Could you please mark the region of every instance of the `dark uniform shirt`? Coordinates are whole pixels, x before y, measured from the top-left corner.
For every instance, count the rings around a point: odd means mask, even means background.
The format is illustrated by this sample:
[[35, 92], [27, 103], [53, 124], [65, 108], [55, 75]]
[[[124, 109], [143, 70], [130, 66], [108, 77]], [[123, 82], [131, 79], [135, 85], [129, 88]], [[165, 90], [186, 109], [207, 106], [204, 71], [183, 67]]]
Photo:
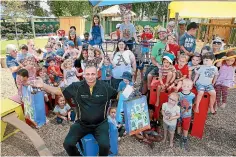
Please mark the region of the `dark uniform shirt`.
[[79, 110], [79, 118], [78, 116], [79, 122], [80, 122], [85, 125], [97, 125], [102, 122], [107, 118], [107, 110], [109, 102], [110, 99], [115, 98], [116, 98], [118, 92], [106, 83], [100, 80], [97, 80], [95, 85], [94, 86], [91, 95], [89, 85], [84, 81], [79, 82], [75, 82], [68, 86], [63, 92], [64, 97], [69, 100], [71, 97], [78, 106]]

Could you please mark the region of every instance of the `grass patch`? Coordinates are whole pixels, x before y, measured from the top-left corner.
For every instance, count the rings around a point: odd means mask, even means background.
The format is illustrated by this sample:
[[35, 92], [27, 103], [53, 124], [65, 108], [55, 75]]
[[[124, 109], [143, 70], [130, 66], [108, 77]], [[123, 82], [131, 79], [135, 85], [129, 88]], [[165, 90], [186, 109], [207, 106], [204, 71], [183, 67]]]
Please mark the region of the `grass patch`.
[[[4, 41], [0, 41], [1, 49], [1, 56], [5, 56], [6, 54], [6, 45], [11, 44], [13, 44], [17, 46], [17, 40], [6, 40]], [[33, 39], [35, 44], [35, 47], [38, 48], [44, 48], [47, 43], [47, 39]], [[23, 40], [19, 40], [19, 46], [21, 46], [23, 44], [27, 44], [27, 41], [29, 40], [24, 39]]]

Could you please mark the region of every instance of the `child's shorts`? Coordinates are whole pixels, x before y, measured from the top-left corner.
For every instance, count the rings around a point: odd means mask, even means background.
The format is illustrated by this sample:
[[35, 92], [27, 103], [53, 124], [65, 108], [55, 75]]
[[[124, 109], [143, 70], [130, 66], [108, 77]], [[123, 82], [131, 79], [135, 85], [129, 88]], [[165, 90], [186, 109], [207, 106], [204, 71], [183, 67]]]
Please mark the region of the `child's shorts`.
[[149, 47], [142, 47], [142, 53], [145, 54], [149, 53], [150, 50]]
[[164, 130], [167, 130], [171, 132], [174, 132], [176, 128], [176, 125], [169, 125], [164, 122], [163, 121], [163, 126]]
[[178, 127], [182, 127], [183, 130], [189, 130], [191, 121], [191, 117], [188, 117], [184, 118], [179, 118], [178, 121], [178, 125], [177, 123]]
[[137, 61], [136, 60], [136, 65], [137, 69], [142, 70], [144, 69], [144, 66], [143, 62]]
[[215, 90], [212, 84], [208, 85], [203, 85], [199, 83], [196, 83], [196, 87], [198, 91], [202, 91], [206, 92], [204, 91], [208, 92], [214, 90]]

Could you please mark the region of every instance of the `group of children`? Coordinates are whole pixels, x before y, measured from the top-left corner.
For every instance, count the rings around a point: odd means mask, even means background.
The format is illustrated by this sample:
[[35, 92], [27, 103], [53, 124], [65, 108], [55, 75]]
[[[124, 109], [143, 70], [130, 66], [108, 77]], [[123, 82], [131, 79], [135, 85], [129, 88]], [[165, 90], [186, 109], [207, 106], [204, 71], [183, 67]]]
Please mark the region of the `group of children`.
[[[167, 137], [167, 132], [170, 132], [170, 146], [173, 147], [173, 141], [175, 132], [177, 127], [177, 135], [182, 134], [181, 141], [181, 146], [184, 147], [187, 145], [187, 138], [192, 116], [192, 110], [199, 114], [199, 105], [204, 92], [208, 92], [210, 96], [210, 101], [209, 105], [211, 114], [215, 114], [218, 106], [224, 108], [227, 102], [228, 89], [234, 85], [235, 66], [236, 64], [234, 57], [218, 63], [214, 67], [215, 55], [210, 51], [205, 51], [204, 47], [200, 53], [194, 52], [196, 46], [196, 42], [193, 36], [196, 30], [187, 28], [188, 32], [183, 34], [178, 45], [175, 35], [171, 33], [167, 34], [167, 40], [164, 53], [162, 54], [161, 61], [163, 63], [158, 66], [158, 76], [159, 82], [157, 85], [157, 99], [156, 103], [150, 106], [149, 112], [151, 129], [147, 130], [135, 135], [139, 139], [152, 145], [154, 141], [161, 141], [165, 142]], [[22, 76], [22, 72], [18, 73], [17, 85], [21, 96], [21, 86], [24, 85], [22, 77], [27, 77], [30, 81], [40, 76], [45, 83], [54, 86], [67, 87], [72, 83], [82, 80], [83, 70], [86, 65], [93, 64], [98, 67], [98, 78], [106, 82], [110, 83], [112, 76], [112, 71], [113, 65], [110, 57], [103, 54], [99, 47], [93, 46], [88, 46], [87, 38], [81, 51], [76, 47], [74, 42], [70, 40], [68, 41], [63, 39], [61, 42], [57, 42], [52, 38], [45, 47], [46, 52], [43, 55], [42, 62], [35, 59], [27, 52], [27, 46], [23, 44], [21, 51], [17, 57], [19, 64], [25, 64], [22, 66], [29, 74]], [[150, 64], [150, 44], [154, 38], [149, 26], [145, 26], [144, 31], [141, 35], [137, 35], [137, 39], [140, 44], [135, 46], [133, 52], [136, 58], [137, 69], [134, 76], [129, 72], [124, 72], [122, 76], [123, 80], [119, 84], [118, 91], [121, 92], [125, 89], [127, 85], [134, 86], [137, 76], [138, 69], [141, 73], [141, 81], [143, 77], [144, 64]], [[63, 96], [57, 97], [45, 91], [44, 98], [47, 103], [57, 116], [57, 122], [62, 124], [62, 121], [74, 121], [76, 115], [71, 106], [73, 102], [68, 105]], [[118, 127], [119, 133], [119, 138], [126, 134], [124, 124], [117, 122], [116, 115], [116, 107], [110, 107], [108, 120]], [[160, 104], [160, 93], [163, 91], [172, 91], [166, 103]], [[162, 123], [154, 114], [155, 108], [162, 104], [161, 112], [163, 116]], [[160, 137], [160, 124], [163, 123], [164, 133], [164, 138]], [[103, 34], [97, 29], [102, 28], [95, 24], [96, 28], [89, 33], [94, 33]], [[150, 88], [153, 76], [150, 72], [148, 78], [148, 88]], [[101, 42], [104, 38], [96, 38], [93, 36], [93, 43]], [[235, 56], [235, 51], [231, 51], [226, 54], [226, 57], [230, 57]], [[193, 85], [197, 90], [197, 96], [192, 91]]]

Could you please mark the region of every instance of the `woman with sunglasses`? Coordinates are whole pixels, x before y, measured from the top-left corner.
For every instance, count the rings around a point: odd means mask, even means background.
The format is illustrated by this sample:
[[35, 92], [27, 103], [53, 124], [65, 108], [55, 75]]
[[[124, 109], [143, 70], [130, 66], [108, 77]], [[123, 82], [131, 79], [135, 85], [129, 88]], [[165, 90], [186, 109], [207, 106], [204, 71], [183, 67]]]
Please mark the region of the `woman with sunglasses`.
[[[221, 38], [217, 37], [213, 40], [212, 45], [212, 49], [214, 54], [221, 51], [222, 43], [222, 42]], [[225, 53], [216, 54], [215, 56], [217, 61], [218, 58], [219, 59], [220, 59], [226, 55], [226, 51]]]

